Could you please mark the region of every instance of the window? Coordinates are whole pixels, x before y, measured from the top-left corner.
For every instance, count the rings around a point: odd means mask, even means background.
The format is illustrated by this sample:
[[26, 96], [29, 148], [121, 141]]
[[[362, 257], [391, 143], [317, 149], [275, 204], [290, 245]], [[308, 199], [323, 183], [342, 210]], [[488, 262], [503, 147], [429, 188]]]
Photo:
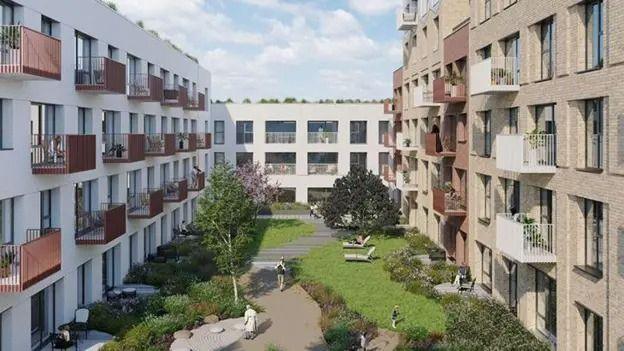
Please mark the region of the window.
[[517, 107], [513, 107], [508, 109], [508, 134], [513, 135], [518, 134], [519, 132], [518, 124], [519, 108]]
[[253, 121], [236, 121], [236, 144], [253, 144]]
[[338, 173], [338, 152], [323, 152], [321, 153], [308, 153], [308, 175], [334, 175]]
[[492, 1], [490, 0], [483, 0], [484, 8], [484, 20], [491, 18], [492, 14]]
[[596, 201], [585, 199], [584, 202], [585, 238], [585, 267], [596, 271], [597, 274], [601, 274], [603, 269], [603, 234], [604, 230], [603, 217], [603, 203]]
[[483, 111], [483, 132], [484, 136], [483, 149], [482, 156], [487, 157], [491, 157], [492, 141], [491, 118], [491, 111]]
[[458, 116], [457, 125], [457, 142], [458, 142], [462, 143], [467, 142], [467, 127], [466, 125], [467, 117], [465, 114], [461, 114], [463, 115]]
[[556, 339], [556, 318], [557, 314], [556, 307], [556, 281], [541, 271], [535, 269], [536, 275], [536, 329], [554, 342]]
[[437, 16], [433, 21], [435, 33], [434, 44], [433, 51], [434, 51], [438, 50], [440, 42], [440, 36], [439, 19]]
[[279, 188], [279, 193], [277, 198], [277, 202], [282, 203], [292, 203], [296, 202], [296, 188]]
[[492, 289], [492, 250], [486, 246], [480, 244], [481, 258], [481, 282], [484, 288], [485, 288], [489, 291], [493, 290]]
[[91, 276], [91, 260], [78, 267], [77, 272], [77, 306], [81, 307], [85, 306], [91, 302], [90, 296]]
[[308, 188], [307, 192], [308, 200], [307, 202], [311, 204], [316, 203], [322, 202], [330, 196], [332, 189], [333, 188]]
[[592, 311], [588, 309], [583, 306], [580, 307], [584, 323], [584, 343], [585, 345], [584, 350], [589, 351], [603, 351], [603, 324], [602, 317], [598, 315]]
[[540, 23], [540, 53], [541, 57], [540, 68], [540, 79], [547, 79], [552, 78], [553, 72], [553, 17], [547, 19]]
[[504, 213], [516, 214], [520, 212], [520, 182], [518, 181], [504, 178], [502, 179], [504, 194]]
[[248, 163], [253, 163], [253, 153], [251, 152], [237, 152], [236, 155], [236, 166], [239, 167], [244, 165]]
[[586, 69], [594, 69], [601, 68], [603, 64], [604, 54], [603, 42], [604, 32], [602, 16], [603, 16], [603, 0], [590, 0], [585, 5], [585, 24], [586, 34], [585, 32]]
[[586, 168], [603, 169], [603, 103], [602, 99], [585, 100], [585, 154]]
[[491, 45], [488, 45], [479, 50], [479, 54], [482, 60], [485, 60], [491, 58]]
[[388, 133], [389, 131], [389, 121], [379, 121], [378, 132], [378, 144], [384, 144], [384, 134]]
[[14, 10], [12, 5], [3, 1], [0, 0], [0, 24], [3, 25], [12, 25], [14, 22]]
[[14, 241], [15, 219], [14, 209], [15, 207], [15, 198], [9, 198], [11, 199], [0, 200], [0, 244], [12, 244]]
[[350, 121], [350, 144], [367, 144], [367, 121]]
[[214, 134], [215, 132], [214, 139], [214, 144], [221, 145], [225, 144], [224, 143], [224, 121], [215, 121], [214, 124]]
[[226, 163], [225, 157], [225, 153], [223, 152], [215, 152], [214, 155], [214, 164], [215, 166], [220, 165], [222, 165]]
[[387, 152], [380, 152], [378, 156], [379, 160], [379, 168], [378, 173], [379, 175], [383, 175], [384, 173], [384, 169], [389, 163], [389, 153]]
[[118, 49], [113, 46], [109, 45], [108, 44], [107, 50], [107, 54], [109, 59], [113, 60], [117, 59], [118, 53]]
[[491, 217], [491, 177], [486, 175], [481, 175], [480, 178], [481, 178], [483, 193], [483, 201], [481, 209], [480, 218], [489, 221]]
[[508, 276], [508, 305], [511, 312], [515, 315], [517, 315], [518, 303], [518, 265], [514, 261], [504, 258], [505, 263], [507, 268]]
[[265, 142], [268, 143], [282, 143], [291, 144], [296, 142], [296, 121], [266, 121], [265, 124], [265, 133], [266, 131]]
[[338, 127], [338, 121], [308, 121], [308, 143], [329, 143], [333, 144], [337, 143]]
[[5, 115], [3, 109], [3, 101], [4, 100], [0, 99], [0, 150], [3, 150], [7, 148], [7, 142], [4, 140], [6, 139], [5, 134], [9, 130], [7, 121], [5, 121], [9, 119], [4, 117], [6, 116]]
[[56, 22], [53, 20], [45, 16], [42, 16], [41, 21], [41, 33], [45, 34], [49, 36], [53, 36], [53, 27]]
[[363, 168], [361, 169], [367, 170], [367, 153], [363, 152], [364, 153], [358, 152], [351, 152], [350, 155], [350, 166], [351, 168], [358, 167]]
[[519, 32], [507, 38], [504, 42], [504, 51], [507, 61], [505, 64], [507, 69], [511, 70], [513, 74], [512, 84], [519, 84], [520, 78], [520, 39]]

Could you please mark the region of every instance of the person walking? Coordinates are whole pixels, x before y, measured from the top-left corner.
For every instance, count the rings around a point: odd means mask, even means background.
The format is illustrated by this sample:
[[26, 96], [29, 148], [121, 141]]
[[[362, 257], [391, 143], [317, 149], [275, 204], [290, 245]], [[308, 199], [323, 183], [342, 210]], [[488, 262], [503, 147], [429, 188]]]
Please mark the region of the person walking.
[[399, 313], [399, 306], [397, 305], [395, 305], [392, 312], [391, 316], [392, 326], [393, 329], [396, 329], [396, 323], [398, 319]]
[[286, 270], [285, 263], [283, 255], [276, 267], [278, 281], [278, 285], [281, 292], [284, 288], [284, 278]]
[[361, 334], [360, 332], [360, 350], [363, 351], [367, 351], [368, 343], [367, 337], [366, 336], [366, 332], [362, 332]]
[[256, 335], [257, 329], [257, 313], [250, 305], [246, 305], [246, 310], [244, 315], [245, 335], [245, 339], [254, 339]]

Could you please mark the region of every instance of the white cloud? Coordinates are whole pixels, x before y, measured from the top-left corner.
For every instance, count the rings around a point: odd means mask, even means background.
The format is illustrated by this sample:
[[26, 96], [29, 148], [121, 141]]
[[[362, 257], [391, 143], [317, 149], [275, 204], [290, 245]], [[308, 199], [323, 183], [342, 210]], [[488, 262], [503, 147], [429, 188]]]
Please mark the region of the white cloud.
[[362, 14], [372, 16], [379, 15], [383, 15], [392, 10], [399, 7], [401, 4], [401, 0], [367, 0], [363, 1], [359, 0], [348, 0], [349, 7], [358, 12]]

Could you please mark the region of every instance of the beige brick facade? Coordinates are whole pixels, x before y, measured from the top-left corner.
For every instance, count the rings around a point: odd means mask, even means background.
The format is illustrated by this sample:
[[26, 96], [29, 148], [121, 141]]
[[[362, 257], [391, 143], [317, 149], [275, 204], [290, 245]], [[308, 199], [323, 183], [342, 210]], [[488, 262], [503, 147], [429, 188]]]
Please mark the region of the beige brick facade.
[[[439, 117], [442, 124], [446, 115], [467, 113], [469, 155], [466, 196], [469, 210], [465, 219], [466, 249], [472, 272], [478, 283], [491, 287], [492, 296], [513, 306], [523, 324], [561, 350], [592, 350], [585, 341], [602, 332], [603, 350], [624, 350], [624, 116], [624, 3], [620, 0], [602, 0], [602, 35], [601, 45], [602, 64], [592, 70], [590, 62], [597, 57], [586, 49], [594, 47], [586, 23], [588, 2], [575, 0], [494, 0], [442, 1], [415, 26], [405, 32], [404, 49], [402, 134], [410, 137], [419, 148], [408, 157], [403, 151], [402, 165], [413, 171], [419, 192], [403, 192], [403, 212], [409, 215], [409, 222], [444, 247], [440, 233], [446, 216], [434, 210], [431, 180], [447, 160], [425, 154], [425, 135]], [[414, 107], [414, 81], [429, 75], [429, 85], [436, 70], [445, 76], [443, 41], [469, 16], [470, 42], [465, 75], [468, 87], [467, 103], [422, 107]], [[552, 135], [553, 145], [544, 142], [550, 136], [538, 136], [538, 149], [553, 153], [553, 169], [540, 174], [536, 169], [508, 170], [503, 164], [513, 163], [517, 155], [524, 155], [518, 166], [545, 165], [551, 159], [530, 160], [529, 152], [537, 147], [528, 134], [538, 132]], [[538, 228], [539, 239], [516, 249], [520, 252], [540, 246], [549, 258], [517, 257], [507, 251], [507, 240], [516, 226], [520, 226], [523, 243], [527, 244], [527, 228]], [[506, 212], [519, 212], [535, 220], [535, 224], [525, 225], [496, 216]], [[601, 105], [602, 125], [593, 129], [591, 109]], [[510, 268], [516, 268], [517, 303], [512, 303]], [[592, 333], [585, 319], [600, 316], [602, 329]], [[601, 273], [590, 269], [592, 252], [597, 252], [602, 263]], [[592, 234], [596, 231], [602, 234], [601, 251], [592, 250]], [[486, 79], [479, 79], [479, 65], [488, 60], [492, 62]], [[512, 134], [525, 142], [515, 147], [502, 136]], [[485, 132], [488, 115], [491, 139], [489, 156]], [[593, 217], [594, 203], [602, 203], [602, 216]], [[519, 199], [514, 199], [511, 185], [515, 180], [519, 185]], [[553, 295], [550, 315], [544, 303], [548, 294]], [[518, 65], [510, 64], [510, 53], [516, 53]], [[436, 26], [440, 28], [438, 37], [429, 35]], [[420, 43], [425, 30], [428, 34], [426, 45]], [[487, 197], [484, 179], [491, 179]], [[517, 128], [511, 117], [517, 108]], [[414, 34], [418, 45], [413, 48]]]

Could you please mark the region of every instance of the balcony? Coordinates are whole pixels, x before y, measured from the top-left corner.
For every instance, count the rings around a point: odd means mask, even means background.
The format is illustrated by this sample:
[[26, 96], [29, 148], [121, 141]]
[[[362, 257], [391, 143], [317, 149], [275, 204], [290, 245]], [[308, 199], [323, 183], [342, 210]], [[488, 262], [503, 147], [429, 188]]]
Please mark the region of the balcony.
[[394, 115], [403, 113], [402, 112], [402, 104], [400, 99], [396, 98], [392, 99], [388, 99], [384, 100], [384, 113], [387, 114], [394, 114]]
[[46, 229], [35, 229], [27, 230], [25, 243], [20, 245], [0, 245], [0, 256], [2, 264], [0, 267], [0, 293], [18, 293], [30, 287], [53, 274], [61, 269], [61, 230], [57, 228], [50, 228]]
[[175, 154], [176, 150], [176, 134], [147, 134], [145, 137], [145, 154], [148, 156], [170, 156]]
[[439, 156], [439, 155], [442, 150], [442, 146], [441, 141], [439, 135], [439, 133], [427, 133], [425, 136], [425, 151], [426, 155], [433, 156]]
[[466, 102], [466, 87], [464, 83], [460, 83], [461, 79], [458, 79], [454, 81], [445, 81], [445, 78], [438, 78], [433, 81], [433, 102], [438, 103], [461, 103]]
[[383, 134], [383, 141], [384, 147], [388, 148], [392, 148], [396, 146], [395, 135], [394, 137], [393, 133], [387, 132]]
[[270, 175], [295, 175], [296, 173], [296, 164], [276, 163], [269, 163], [265, 164], [265, 172]]
[[265, 144], [292, 144], [296, 143], [296, 132], [265, 132]]
[[545, 224], [535, 223], [525, 215], [521, 214], [512, 215], [510, 214], [497, 214], [496, 223], [496, 246], [503, 254], [521, 263], [556, 263], [555, 246], [555, 233], [553, 224]]
[[555, 146], [556, 136], [553, 134], [525, 134], [523, 135], [497, 135], [496, 156], [496, 164], [498, 169], [520, 173], [528, 174], [535, 173], [556, 173], [556, 150]]
[[205, 187], [205, 173], [203, 172], [199, 172], [194, 176], [192, 175], [187, 178], [188, 186], [188, 191], [198, 192], [204, 189]]
[[183, 178], [184, 179], [179, 179], [171, 181], [168, 181], [163, 184], [163, 193], [164, 191], [163, 200], [165, 202], [180, 202], [186, 200], [188, 196], [187, 180]]
[[519, 68], [517, 59], [510, 57], [498, 57], [494, 58], [489, 58], [471, 66], [470, 73], [471, 91], [471, 95], [486, 94], [505, 93], [518, 92], [520, 87], [519, 84]]
[[145, 136], [142, 134], [104, 134], [102, 137], [102, 156], [104, 163], [128, 163], [140, 161], [145, 159]]
[[126, 94], [126, 66], [120, 63], [106, 57], [77, 57], [75, 73], [75, 88], [77, 91], [86, 92], [108, 94]]
[[406, 169], [405, 169], [401, 172], [400, 183], [397, 179], [397, 187], [406, 192], [416, 192], [418, 191], [418, 187], [414, 179], [416, 175], [416, 171], [410, 171]]
[[432, 194], [433, 192], [433, 207], [436, 212], [448, 217], [464, 217], [467, 215], [465, 198], [460, 193], [455, 191], [448, 185], [433, 185]]
[[416, 12], [404, 9], [398, 10], [396, 24], [397, 22], [397, 30], [402, 31], [407, 31], [412, 29], [416, 27], [418, 23], [418, 16]]
[[188, 92], [185, 87], [174, 84], [166, 84], [164, 90], [164, 98], [162, 104], [163, 106], [174, 107], [186, 107], [188, 104]]
[[96, 140], [95, 135], [65, 135], [35, 134], [31, 136], [31, 168], [33, 174], [69, 174], [96, 169]]
[[158, 77], [148, 74], [136, 73], [128, 77], [128, 85], [127, 90], [129, 99], [133, 100], [148, 101], [159, 102], [163, 100], [163, 81]]
[[204, 111], [206, 110], [205, 105], [205, 94], [200, 93], [196, 93], [194, 94], [190, 94], [188, 101], [188, 103], [184, 108], [185, 110], [196, 111]]
[[311, 144], [336, 144], [338, 141], [338, 133], [336, 132], [308, 132], [308, 143]]
[[211, 149], [212, 143], [211, 133], [199, 133], [201, 134], [196, 134], [197, 144], [197, 149]]
[[6, 26], [0, 26], [0, 77], [4, 78], [28, 80], [48, 79], [57, 80], [61, 80], [61, 41], [54, 38], [20, 25], [8, 25]]
[[433, 102], [433, 92], [427, 88], [420, 86], [414, 87], [414, 107], [439, 107], [441, 104]]
[[128, 218], [135, 219], [149, 219], [163, 212], [163, 199], [164, 193], [162, 189], [148, 189], [143, 192], [131, 194], [128, 196], [127, 207]]
[[382, 175], [384, 180], [390, 183], [396, 182], [396, 178], [394, 170], [388, 164], [384, 164], [383, 166], [382, 164]]
[[126, 233], [126, 204], [113, 204], [107, 203], [102, 205], [101, 210], [81, 213], [76, 216], [76, 226], [75, 241], [77, 245], [104, 245], [109, 243]]
[[308, 175], [337, 175], [338, 173], [338, 164], [336, 163], [309, 163], [308, 166]]
[[176, 152], [192, 152], [197, 150], [197, 139], [195, 133], [176, 133]]

